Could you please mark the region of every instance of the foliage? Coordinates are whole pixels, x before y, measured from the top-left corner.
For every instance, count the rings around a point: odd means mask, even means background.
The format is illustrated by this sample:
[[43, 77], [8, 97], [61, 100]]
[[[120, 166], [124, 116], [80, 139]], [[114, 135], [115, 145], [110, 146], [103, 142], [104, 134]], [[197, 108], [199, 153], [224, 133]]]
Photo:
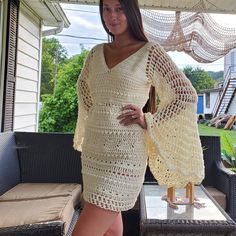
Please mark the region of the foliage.
[[228, 153], [232, 156], [233, 156], [235, 151], [234, 148], [233, 141], [229, 133], [224, 131], [222, 131], [220, 136], [221, 138], [222, 145], [224, 150], [228, 151], [226, 152]]
[[78, 110], [77, 100], [76, 83], [79, 75], [83, 66], [84, 60], [87, 57], [88, 51], [84, 50], [83, 49], [82, 53], [71, 58], [61, 67], [58, 73], [57, 82], [54, 94], [46, 95], [42, 96], [43, 100], [43, 104], [42, 108], [40, 112], [39, 121], [39, 128], [40, 132], [73, 132], [75, 128]]
[[223, 131], [220, 136], [221, 137], [222, 149], [222, 159], [232, 168], [236, 168], [236, 162], [235, 160], [236, 156], [236, 152], [234, 146], [233, 141], [229, 133]]
[[[210, 127], [204, 124], [198, 124], [198, 126], [199, 134], [205, 136], [220, 136], [220, 135], [222, 132], [229, 133], [231, 138], [232, 138], [234, 144], [235, 142], [236, 144], [236, 130], [228, 130], [218, 129], [214, 127]], [[222, 142], [221, 143], [221, 149], [223, 149]]]
[[54, 89], [54, 84], [56, 77], [57, 72], [64, 63], [66, 62], [67, 58], [67, 53], [66, 49], [62, 46], [56, 38], [43, 38], [42, 48], [43, 48], [42, 57], [42, 61], [41, 82], [41, 96], [47, 94], [52, 94]]
[[223, 80], [223, 73], [225, 72], [221, 71], [216, 71], [218, 72], [212, 71], [207, 71], [207, 72], [211, 78], [215, 80], [215, 81], [219, 81]]
[[194, 69], [190, 66], [186, 66], [183, 71], [186, 76], [191, 82], [194, 88], [196, 89], [197, 93], [204, 89], [209, 89], [214, 88], [215, 81], [211, 78], [207, 72], [200, 68], [196, 68]]

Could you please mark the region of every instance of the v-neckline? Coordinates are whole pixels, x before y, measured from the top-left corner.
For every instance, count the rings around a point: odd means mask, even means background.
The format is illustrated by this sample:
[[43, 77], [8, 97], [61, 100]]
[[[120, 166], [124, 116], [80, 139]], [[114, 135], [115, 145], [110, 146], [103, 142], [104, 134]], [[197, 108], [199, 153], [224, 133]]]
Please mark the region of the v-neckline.
[[144, 48], [145, 48], [148, 43], [147, 41], [144, 45], [134, 52], [127, 57], [117, 63], [114, 66], [110, 67], [108, 66], [106, 60], [104, 50], [105, 43], [102, 44], [101, 49], [103, 61], [104, 65], [108, 71], [114, 70], [115, 68], [124, 63], [124, 62], [132, 57], [138, 53]]

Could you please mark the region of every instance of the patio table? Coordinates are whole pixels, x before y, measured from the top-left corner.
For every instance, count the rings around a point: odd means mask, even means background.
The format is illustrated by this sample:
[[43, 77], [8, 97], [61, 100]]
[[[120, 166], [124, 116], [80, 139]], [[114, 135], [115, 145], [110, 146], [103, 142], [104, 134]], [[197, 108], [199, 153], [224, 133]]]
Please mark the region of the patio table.
[[[236, 224], [209, 194], [202, 185], [198, 186], [195, 186], [195, 195], [199, 200], [199, 202], [205, 204], [205, 207], [198, 209], [192, 205], [178, 205], [178, 209], [174, 209], [169, 207], [167, 202], [161, 199], [163, 195], [166, 195], [167, 189], [156, 184], [144, 184], [140, 194], [140, 235], [143, 236], [236, 236]], [[176, 189], [176, 196], [184, 196], [185, 193], [184, 189]]]

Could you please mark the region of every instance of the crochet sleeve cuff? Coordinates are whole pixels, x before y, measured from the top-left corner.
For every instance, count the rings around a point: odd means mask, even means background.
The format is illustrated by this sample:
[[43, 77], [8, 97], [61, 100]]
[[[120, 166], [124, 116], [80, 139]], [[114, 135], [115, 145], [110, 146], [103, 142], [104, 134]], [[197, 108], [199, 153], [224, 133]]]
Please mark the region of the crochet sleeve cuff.
[[77, 86], [78, 106], [78, 116], [74, 135], [73, 142], [73, 147], [75, 150], [82, 151], [82, 147], [81, 146], [83, 142], [84, 135], [86, 123], [86, 121], [88, 117], [88, 113], [93, 104], [92, 98], [90, 92], [88, 81], [90, 64], [91, 59], [92, 55], [92, 50], [85, 61], [84, 66], [81, 72], [77, 82]]
[[149, 159], [149, 166], [154, 176], [160, 185], [164, 185], [170, 187], [184, 187], [187, 183], [191, 182], [198, 185], [204, 177], [204, 170], [202, 150], [198, 131], [196, 110], [197, 96], [196, 92], [191, 83], [172, 61], [168, 55], [159, 45], [155, 45], [152, 49], [153, 54], [149, 59], [151, 64], [154, 68], [152, 72], [151, 81], [156, 90], [160, 100], [157, 111], [155, 114], [145, 113], [145, 117], [147, 125], [147, 130], [146, 134]]

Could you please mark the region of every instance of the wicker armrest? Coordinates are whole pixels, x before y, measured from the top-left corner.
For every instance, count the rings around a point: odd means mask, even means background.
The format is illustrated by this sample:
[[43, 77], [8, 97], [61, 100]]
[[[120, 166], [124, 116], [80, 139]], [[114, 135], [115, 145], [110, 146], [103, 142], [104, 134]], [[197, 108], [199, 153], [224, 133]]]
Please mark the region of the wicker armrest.
[[223, 166], [222, 162], [216, 162], [214, 173], [214, 175], [215, 181], [213, 186], [225, 194], [226, 194], [227, 198], [227, 203], [226, 210], [231, 217], [232, 219], [236, 221], [236, 174]]
[[20, 182], [20, 170], [18, 158], [16, 150], [15, 138], [13, 132], [8, 132], [6, 133], [0, 133], [0, 195], [4, 193], [16, 185]]

